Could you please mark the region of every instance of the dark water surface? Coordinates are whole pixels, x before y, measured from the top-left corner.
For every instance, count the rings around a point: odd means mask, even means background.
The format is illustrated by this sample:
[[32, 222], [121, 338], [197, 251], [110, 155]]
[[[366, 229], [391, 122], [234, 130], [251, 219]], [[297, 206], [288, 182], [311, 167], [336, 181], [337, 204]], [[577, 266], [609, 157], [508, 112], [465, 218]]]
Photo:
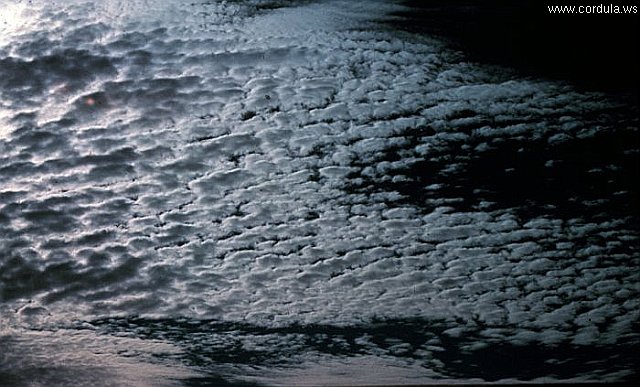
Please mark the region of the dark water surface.
[[[634, 89], [604, 76], [591, 83], [563, 72], [571, 61], [559, 57], [558, 71], [520, 65], [521, 58], [544, 55], [537, 46], [519, 53], [503, 42], [480, 44], [452, 27], [476, 5], [430, 3], [411, 10], [402, 2], [304, 1], [83, 1], [51, 2], [0, 1], [0, 386], [341, 385], [524, 382], [621, 382], [637, 378], [640, 310], [640, 256], [638, 250], [638, 105]], [[484, 20], [500, 21], [495, 13], [514, 11], [492, 3]], [[489, 27], [469, 27], [491, 35]], [[503, 58], [488, 55], [504, 48]]]

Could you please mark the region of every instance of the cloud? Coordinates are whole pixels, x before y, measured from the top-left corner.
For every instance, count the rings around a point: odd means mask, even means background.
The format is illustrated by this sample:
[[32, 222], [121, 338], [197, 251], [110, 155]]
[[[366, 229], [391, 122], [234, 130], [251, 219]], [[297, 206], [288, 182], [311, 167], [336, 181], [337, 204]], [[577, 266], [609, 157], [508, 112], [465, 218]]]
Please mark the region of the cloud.
[[[16, 310], [28, 300], [36, 302], [21, 314], [64, 320], [70, 315], [91, 321], [99, 315], [135, 315], [245, 321], [267, 327], [336, 323], [346, 326], [388, 318], [444, 321], [443, 336], [458, 338], [476, 335], [456, 348], [480, 355], [493, 345], [589, 346], [637, 343], [638, 254], [631, 178], [636, 164], [637, 110], [626, 101], [540, 79], [529, 79], [465, 60], [462, 54], [431, 38], [374, 28], [354, 2], [304, 4], [267, 11], [252, 2], [191, 5], [206, 13], [196, 24], [190, 7], [161, 4], [149, 11], [170, 19], [161, 30], [148, 18], [136, 19], [138, 2], [111, 25], [92, 23], [90, 13], [59, 29], [59, 40], [51, 49], [35, 30], [2, 51], [0, 85], [8, 130], [0, 139], [0, 296]], [[401, 340], [375, 347], [393, 358], [417, 350]], [[43, 22], [62, 15], [44, 13]]]

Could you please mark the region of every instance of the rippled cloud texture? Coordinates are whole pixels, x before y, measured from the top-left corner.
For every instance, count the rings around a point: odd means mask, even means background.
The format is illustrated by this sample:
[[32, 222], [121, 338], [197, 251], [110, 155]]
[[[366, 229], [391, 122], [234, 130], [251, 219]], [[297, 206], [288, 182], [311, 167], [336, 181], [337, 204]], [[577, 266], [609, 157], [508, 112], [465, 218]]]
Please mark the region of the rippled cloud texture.
[[[438, 39], [400, 32], [382, 23], [403, 7], [390, 2], [199, 1], [3, 2], [0, 55], [0, 346], [29, 356], [0, 355], [0, 380], [27, 385], [34, 374], [43, 383], [100, 383], [91, 378], [103, 372], [103, 384], [167, 385], [200, 375], [243, 375], [257, 382], [301, 384], [296, 372], [273, 365], [306, 362], [308, 371], [325, 374], [343, 360], [344, 378], [327, 376], [327, 383], [370, 383], [362, 368], [387, 369], [387, 383], [422, 383], [434, 380], [619, 380], [632, 374], [638, 342], [640, 274], [637, 226], [638, 113], [634, 103], [596, 92], [578, 91], [563, 82], [524, 78], [504, 68], [473, 63]], [[530, 354], [513, 369], [494, 369], [480, 360], [501, 352], [512, 356]], [[135, 364], [143, 364], [156, 379], [134, 380]], [[75, 347], [89, 353], [79, 361]]]

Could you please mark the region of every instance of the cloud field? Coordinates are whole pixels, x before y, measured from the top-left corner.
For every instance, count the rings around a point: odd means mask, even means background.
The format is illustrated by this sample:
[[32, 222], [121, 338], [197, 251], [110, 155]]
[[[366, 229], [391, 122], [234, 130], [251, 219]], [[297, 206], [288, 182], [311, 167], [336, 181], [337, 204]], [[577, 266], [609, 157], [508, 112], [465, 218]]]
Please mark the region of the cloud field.
[[[199, 372], [209, 367], [263, 365], [273, 374], [249, 380], [297, 384], [296, 376], [277, 374], [272, 359], [330, 366], [343, 357], [357, 384], [357, 363], [380, 364], [405, 383], [434, 380], [617, 380], [631, 375], [638, 338], [640, 280], [637, 225], [638, 107], [623, 97], [578, 90], [563, 82], [521, 77], [513, 70], [471, 62], [441, 40], [394, 30], [383, 22], [402, 6], [388, 2], [199, 2], [147, 1], [92, 3], [77, 0], [63, 4], [8, 2], [14, 15], [31, 21], [18, 27], [5, 23], [0, 44], [0, 343], [10, 348], [29, 348], [42, 339], [57, 349], [56, 328], [84, 342], [111, 340], [107, 348], [143, 348], [132, 356], [167, 380], [189, 377], [193, 371], [147, 359], [148, 353], [187, 353], [201, 356], [189, 364]], [[498, 349], [517, 356], [524, 347], [539, 357], [530, 362], [550, 367], [512, 373], [494, 370], [479, 360]], [[22, 371], [38, 367], [46, 353], [24, 361], [0, 356], [0, 378], [27, 383]], [[113, 356], [115, 375], [131, 375], [125, 356]], [[554, 356], [559, 364], [569, 363], [576, 374], [562, 374], [562, 366], [553, 366]], [[480, 366], [461, 370], [456, 360]], [[580, 355], [596, 362], [585, 369]], [[54, 371], [52, 381], [68, 371]]]

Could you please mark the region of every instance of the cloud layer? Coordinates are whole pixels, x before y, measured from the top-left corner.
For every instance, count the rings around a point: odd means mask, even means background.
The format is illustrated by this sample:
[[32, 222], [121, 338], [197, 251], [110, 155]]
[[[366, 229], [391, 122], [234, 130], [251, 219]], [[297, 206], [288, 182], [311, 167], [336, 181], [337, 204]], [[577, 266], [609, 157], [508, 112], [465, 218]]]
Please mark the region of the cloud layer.
[[79, 1], [64, 5], [35, 5], [29, 12], [48, 28], [14, 32], [11, 43], [0, 47], [0, 277], [3, 319], [14, 325], [27, 326], [130, 315], [247, 322], [268, 328], [307, 324], [358, 325], [379, 318], [434, 320], [446, 325], [445, 337], [475, 337], [468, 350], [479, 350], [485, 345], [598, 346], [637, 343], [639, 291], [637, 209], [638, 114], [633, 103], [598, 93], [579, 92], [562, 83], [520, 78], [506, 69], [467, 62], [463, 54], [434, 39], [391, 30], [380, 23], [391, 5], [376, 2], [367, 6], [341, 1], [302, 4], [243, 2], [158, 2], [148, 10], [139, 2], [96, 5]]

